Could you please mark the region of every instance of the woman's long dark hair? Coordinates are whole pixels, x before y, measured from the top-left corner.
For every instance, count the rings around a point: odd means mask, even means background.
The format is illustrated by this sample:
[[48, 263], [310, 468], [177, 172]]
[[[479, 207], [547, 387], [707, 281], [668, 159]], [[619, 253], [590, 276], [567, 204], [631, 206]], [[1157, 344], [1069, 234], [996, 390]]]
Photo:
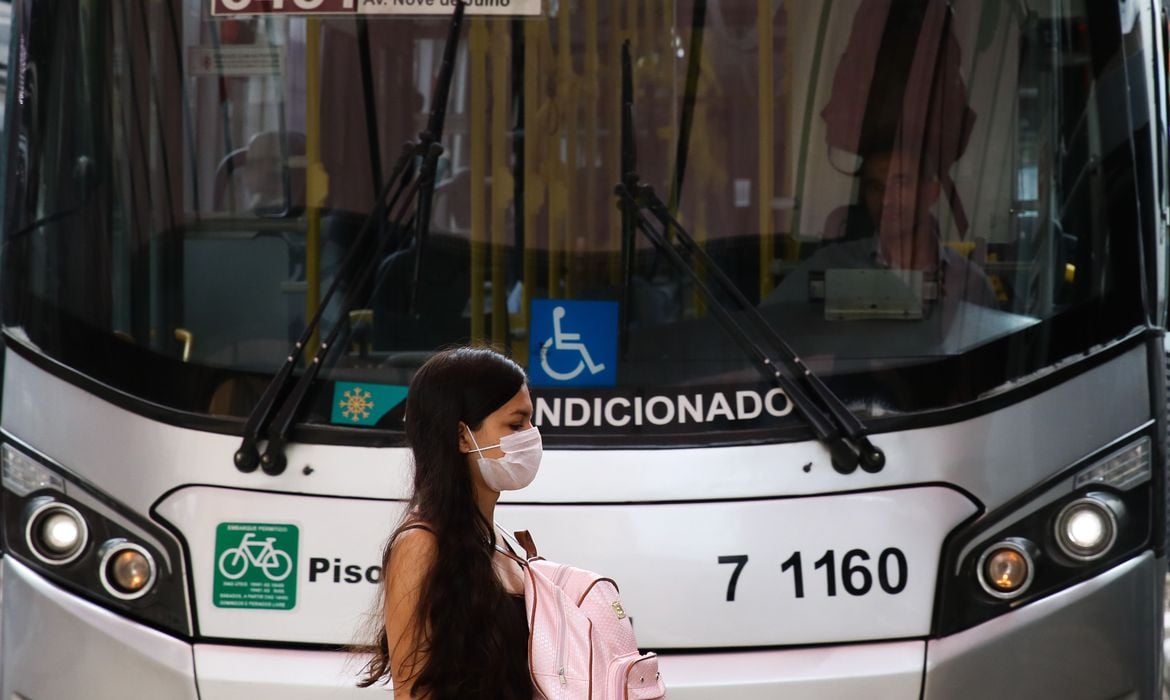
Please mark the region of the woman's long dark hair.
[[[413, 684], [412, 693], [438, 700], [461, 698], [532, 698], [533, 690], [527, 666], [527, 626], [493, 570], [494, 528], [478, 510], [466, 455], [459, 450], [459, 422], [477, 431], [485, 418], [515, 396], [526, 382], [524, 371], [511, 360], [487, 348], [456, 348], [435, 354], [416, 372], [409, 389], [405, 412], [406, 436], [414, 458], [414, 491], [406, 518], [421, 520], [436, 538], [436, 557], [418, 602], [415, 646], [426, 658], [420, 666], [404, 659], [407, 669], [414, 665], [411, 678], [397, 680]], [[387, 635], [383, 623], [360, 685], [364, 687], [388, 679], [391, 671]], [[399, 528], [387, 544], [383, 560], [385, 569]]]

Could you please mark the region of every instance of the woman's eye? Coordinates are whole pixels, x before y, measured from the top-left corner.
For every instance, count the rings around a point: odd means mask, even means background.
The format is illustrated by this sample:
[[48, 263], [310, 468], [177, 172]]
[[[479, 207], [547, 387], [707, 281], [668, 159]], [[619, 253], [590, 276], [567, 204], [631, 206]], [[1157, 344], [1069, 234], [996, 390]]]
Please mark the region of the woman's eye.
[[509, 426], [514, 432], [519, 432], [522, 428], [523, 427], [519, 424], [513, 424]]

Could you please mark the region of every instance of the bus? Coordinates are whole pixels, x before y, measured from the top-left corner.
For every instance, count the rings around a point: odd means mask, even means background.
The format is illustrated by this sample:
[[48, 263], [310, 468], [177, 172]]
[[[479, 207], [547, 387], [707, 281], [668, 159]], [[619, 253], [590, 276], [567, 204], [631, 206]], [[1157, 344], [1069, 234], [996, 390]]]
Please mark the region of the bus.
[[387, 695], [386, 687], [356, 688], [364, 629], [376, 620], [382, 549], [410, 494], [403, 402], [414, 370], [441, 347], [490, 344], [527, 368], [546, 456], [533, 485], [502, 496], [496, 517], [504, 530], [530, 530], [542, 555], [613, 577], [643, 648], [656, 651], [671, 698], [1158, 698], [1166, 559], [1167, 19], [1160, 0], [953, 0], [466, 0], [456, 17], [452, 0], [14, 0], [6, 112], [0, 276], [4, 375], [0, 403], [0, 696], [6, 698], [336, 698]]

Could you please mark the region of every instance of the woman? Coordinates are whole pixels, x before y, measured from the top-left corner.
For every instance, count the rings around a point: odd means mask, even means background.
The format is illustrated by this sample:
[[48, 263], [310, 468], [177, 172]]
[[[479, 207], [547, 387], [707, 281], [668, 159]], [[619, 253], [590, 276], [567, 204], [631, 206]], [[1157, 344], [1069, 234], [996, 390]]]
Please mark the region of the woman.
[[528, 628], [524, 611], [523, 575], [518, 565], [496, 549], [494, 510], [501, 491], [522, 488], [534, 478], [542, 452], [539, 433], [532, 423], [533, 408], [523, 370], [509, 359], [487, 348], [459, 348], [438, 353], [422, 366], [411, 381], [406, 407], [406, 436], [414, 458], [414, 491], [404, 522], [391, 536], [384, 559], [383, 627], [360, 685], [368, 686], [388, 678], [393, 681], [394, 698], [531, 700], [534, 692], [527, 665]]

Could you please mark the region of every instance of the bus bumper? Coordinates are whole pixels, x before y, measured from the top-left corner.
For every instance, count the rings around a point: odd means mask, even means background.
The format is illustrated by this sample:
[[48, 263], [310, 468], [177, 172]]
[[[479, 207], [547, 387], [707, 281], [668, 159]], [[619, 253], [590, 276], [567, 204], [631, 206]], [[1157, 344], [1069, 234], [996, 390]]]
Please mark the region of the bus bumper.
[[2, 582], [3, 619], [0, 623], [0, 670], [0, 697], [39, 700], [62, 698], [93, 698], [97, 700], [134, 697], [197, 699], [190, 645], [126, 619], [60, 590], [9, 556], [0, 560], [3, 569]]
[[715, 697], [742, 700], [772, 700], [779, 698], [798, 700], [855, 700], [859, 698], [884, 698], [913, 700], [919, 697], [925, 643], [918, 641], [910, 641], [786, 650], [660, 655], [659, 660], [662, 677], [667, 683], [669, 700], [709, 700]]
[[197, 644], [193, 645], [129, 620], [65, 592], [7, 556], [0, 560], [0, 589], [4, 612], [0, 625], [0, 698], [29, 700], [154, 698], [170, 700], [329, 700], [386, 693], [385, 688], [364, 690], [355, 687], [359, 662], [346, 653]]
[[[1096, 578], [962, 633], [936, 640], [859, 644], [785, 650], [661, 655], [659, 663], [672, 700], [723, 698], [746, 700], [781, 697], [793, 699], [882, 698], [1157, 698], [1161, 664], [1162, 595], [1151, 598], [1149, 590], [1160, 590], [1167, 562], [1146, 553]], [[203, 700], [316, 700], [385, 694], [386, 688], [358, 689], [353, 685], [362, 660], [343, 653], [188, 643], [144, 627], [58, 589], [19, 563], [0, 558], [0, 589], [5, 613], [0, 623], [0, 697], [33, 700], [80, 697], [96, 700], [133, 697]]]
[[660, 656], [660, 665], [672, 700], [694, 700], [710, 698], [812, 700], [855, 698], [962, 700], [1060, 698], [1064, 700], [1143, 699], [1158, 698], [1162, 660], [1163, 583], [1168, 563], [1148, 552], [1090, 580], [961, 633], [934, 640], [832, 646], [788, 650]]
[[1147, 552], [1087, 581], [961, 633], [928, 642], [923, 699], [1059, 698], [1063, 700], [1142, 699], [1161, 697], [1164, 584], [1168, 563]]

